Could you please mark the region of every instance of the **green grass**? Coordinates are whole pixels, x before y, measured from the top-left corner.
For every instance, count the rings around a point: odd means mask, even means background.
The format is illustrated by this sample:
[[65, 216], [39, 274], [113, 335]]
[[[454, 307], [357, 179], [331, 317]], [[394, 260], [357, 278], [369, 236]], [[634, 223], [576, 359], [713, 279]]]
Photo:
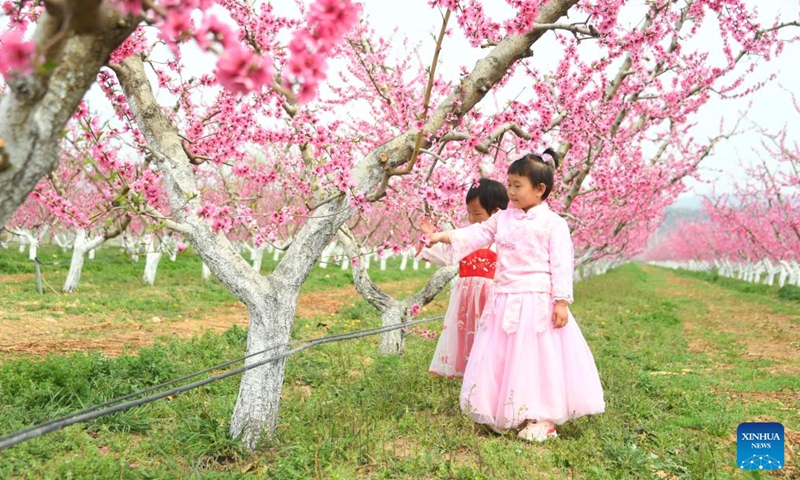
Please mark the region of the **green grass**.
[[[755, 306], [799, 313], [795, 303], [684, 277], [706, 299], [703, 305], [688, 295], [669, 293], [674, 272], [628, 264], [607, 274], [576, 285], [576, 303], [572, 309], [593, 351], [605, 390], [607, 413], [567, 423], [559, 429], [560, 438], [540, 446], [477, 432], [458, 410], [459, 382], [428, 375], [427, 368], [436, 342], [411, 336], [403, 357], [378, 357], [376, 338], [325, 345], [296, 356], [288, 362], [277, 439], [252, 455], [226, 436], [239, 379], [226, 380], [198, 390], [54, 433], [0, 452], [0, 478], [374, 478], [379, 479], [678, 478], [682, 479], [783, 478], [786, 473], [745, 475], [735, 469], [735, 433], [738, 423], [768, 417], [795, 431], [800, 429], [800, 401], [783, 394], [800, 391], [800, 377], [792, 372], [763, 374], [776, 360], [746, 358], [736, 335], [722, 330], [697, 328], [690, 339], [685, 325], [702, 321], [707, 308], [740, 301], [740, 308]], [[130, 355], [110, 358], [98, 353], [51, 356], [40, 360], [9, 360], [0, 365], [0, 434], [242, 355], [247, 332], [235, 327], [223, 334], [208, 334], [189, 340], [165, 340]], [[360, 300], [332, 314], [331, 320], [299, 319], [292, 330], [294, 339], [378, 326], [377, 312]], [[187, 257], [167, 268], [184, 269], [172, 288], [181, 289], [198, 282], [197, 305], [218, 306], [219, 286], [201, 284], [199, 264]], [[347, 285], [350, 276], [339, 269], [315, 269], [304, 290], [315, 291]], [[372, 272], [379, 282], [406, 282], [409, 291], [431, 271], [400, 271]], [[127, 280], [97, 264], [97, 277], [141, 295], [132, 266]], [[692, 351], [689, 344], [699, 338], [714, 345], [714, 350]], [[758, 396], [756, 391], [781, 397]], [[719, 299], [721, 291], [733, 296]]]
[[[41, 268], [44, 285], [44, 295], [37, 293], [34, 272], [34, 263], [15, 249], [0, 250], [0, 275], [16, 275], [12, 280], [3, 280], [0, 284], [0, 300], [13, 302], [26, 312], [41, 312], [57, 318], [64, 314], [91, 316], [103, 316], [112, 311], [119, 320], [140, 320], [158, 316], [168, 320], [236, 304], [236, 300], [215, 277], [205, 282], [201, 277], [202, 264], [198, 256], [189, 250], [182, 253], [176, 262], [171, 262], [165, 255], [159, 264], [155, 286], [146, 285], [142, 279], [145, 261], [133, 262], [120, 248], [110, 247], [99, 250], [94, 261], [86, 258], [77, 292], [67, 295], [60, 293], [69, 269], [71, 251], [64, 252], [59, 248], [46, 246], [39, 249], [39, 257], [44, 264]], [[398, 290], [397, 294], [411, 294], [414, 286], [422, 285], [433, 271], [421, 268], [415, 271], [410, 268], [403, 272], [398, 269], [400, 259], [390, 259], [384, 272], [375, 267], [369, 271], [374, 280], [379, 283], [404, 282], [407, 286]], [[331, 265], [326, 269], [315, 266], [300, 292], [312, 292], [353, 286], [352, 276], [349, 270], [343, 270], [337, 265]], [[261, 271], [265, 274], [271, 273], [277, 264], [270, 255], [265, 255]]]
[[218, 281], [204, 282], [201, 277], [201, 262], [196, 255], [182, 254], [175, 263], [164, 257], [159, 265], [155, 288], [144, 283], [142, 279], [144, 268], [144, 257], [135, 263], [118, 248], [107, 248], [99, 250], [94, 261], [86, 258], [77, 292], [67, 295], [60, 293], [69, 269], [71, 251], [63, 252], [59, 248], [45, 247], [39, 249], [39, 257], [43, 263], [41, 268], [44, 294], [39, 294], [36, 289], [33, 262], [15, 250], [0, 250], [0, 275], [17, 274], [13, 280], [4, 280], [0, 285], [0, 299], [11, 299], [25, 311], [45, 313], [56, 318], [64, 314], [91, 316], [104, 316], [113, 311], [117, 320], [131, 320], [151, 317], [156, 315], [168, 319], [231, 304], [237, 302]]

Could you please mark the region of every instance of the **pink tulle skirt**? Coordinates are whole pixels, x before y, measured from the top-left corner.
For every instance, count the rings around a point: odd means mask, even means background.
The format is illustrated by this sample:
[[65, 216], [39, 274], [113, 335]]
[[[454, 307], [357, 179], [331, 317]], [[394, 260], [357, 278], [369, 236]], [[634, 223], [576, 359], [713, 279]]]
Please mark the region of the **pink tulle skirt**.
[[463, 377], [467, 362], [473, 345], [475, 328], [481, 316], [485, 304], [490, 296], [493, 280], [481, 277], [458, 277], [451, 292], [449, 305], [445, 316], [443, 328], [429, 369], [431, 373], [449, 377]]
[[[557, 330], [551, 326], [552, 308], [550, 294], [530, 292], [518, 294], [495, 293], [490, 299], [477, 327], [475, 341], [464, 376], [461, 393], [461, 409], [477, 423], [490, 424], [500, 428], [515, 428], [528, 419], [541, 421], [549, 420], [559, 424], [581, 416], [600, 413], [605, 409], [602, 387], [592, 354], [572, 314], [566, 326]], [[514, 323], [516, 330], [512, 333], [507, 333], [509, 323]], [[506, 315], [507, 302], [509, 306], [510, 315]]]

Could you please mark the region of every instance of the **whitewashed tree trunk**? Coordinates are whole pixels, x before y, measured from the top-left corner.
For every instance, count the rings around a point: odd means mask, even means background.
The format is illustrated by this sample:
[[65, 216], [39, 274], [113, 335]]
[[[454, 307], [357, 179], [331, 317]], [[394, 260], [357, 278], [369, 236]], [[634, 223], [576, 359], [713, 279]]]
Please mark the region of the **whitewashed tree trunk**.
[[150, 285], [154, 285], [155, 280], [158, 266], [163, 253], [159, 251], [148, 251], [146, 255], [146, 261], [144, 273], [143, 278], [146, 283]]
[[252, 257], [253, 267], [253, 271], [260, 273], [262, 268], [264, 253], [264, 248], [262, 247], [253, 249]]
[[[419, 269], [419, 258], [417, 257], [412, 257], [412, 268], [415, 272], [416, 271]], [[408, 255], [412, 255], [414, 254], [410, 254]]]
[[753, 267], [753, 271], [752, 282], [755, 283], [760, 283], [761, 281], [762, 276], [765, 271], [762, 264], [754, 264]]
[[338, 245], [334, 242], [330, 242], [325, 248], [322, 253], [320, 257], [319, 266], [324, 269], [327, 268], [329, 263], [331, 263], [331, 259]]
[[24, 253], [27, 245], [28, 249], [28, 256], [29, 260], [33, 260], [36, 258], [38, 249], [38, 241], [36, 237], [30, 232], [26, 230], [21, 231], [15, 232], [19, 240], [19, 253]]
[[362, 260], [364, 263], [364, 268], [368, 270], [370, 269], [372, 256], [371, 254], [365, 254], [362, 256]]
[[90, 260], [94, 260], [96, 257], [96, 250], [98, 249], [91, 249], [88, 253], [88, 257]]
[[28, 255], [30, 260], [35, 260], [38, 254], [38, 249], [39, 243], [38, 239], [32, 236], [28, 238], [29, 246], [29, 255]]
[[246, 251], [249, 253], [251, 262], [255, 261], [256, 250], [257, 252], [258, 248], [254, 246], [250, 246], [248, 243], [244, 242], [238, 242], [238, 248], [239, 252], [243, 252]]
[[66, 252], [70, 245], [66, 235], [64, 234], [58, 234], [53, 236], [53, 239], [57, 245], [58, 246], [62, 249], [62, 252]]
[[724, 268], [724, 275], [729, 278], [732, 278], [734, 275], [734, 265], [730, 262], [728, 260], [724, 260], [723, 262]]
[[150, 285], [154, 285], [158, 268], [162, 255], [160, 242], [157, 237], [148, 235], [146, 238], [146, 244], [147, 246], [145, 267], [143, 277], [144, 282]]
[[80, 229], [77, 232], [73, 245], [73, 251], [69, 271], [62, 290], [63, 292], [68, 293], [74, 292], [77, 288], [79, 284], [86, 255], [89, 251], [99, 247], [105, 241], [105, 237], [100, 235], [87, 240], [86, 230]]
[[202, 279], [205, 280], [209, 280], [211, 276], [211, 272], [209, 268], [205, 262], [203, 262], [202, 265]]
[[592, 273], [592, 277], [600, 275], [601, 271], [601, 267], [597, 262], [593, 264], [591, 268]]
[[276, 248], [275, 247], [273, 254], [273, 261], [276, 262], [280, 259], [281, 251], [280, 249]]
[[765, 269], [766, 275], [764, 282], [766, 285], [773, 286], [774, 284], [775, 276], [779, 273], [781, 269], [779, 264], [774, 264], [768, 259], [766, 258], [762, 261]]
[[381, 271], [385, 271], [387, 267], [387, 256], [385, 255], [380, 258], [379, 267], [379, 268]]
[[[406, 333], [403, 328], [382, 333], [378, 350], [380, 355], [398, 355], [403, 353]], [[381, 326], [393, 326], [403, 323], [407, 315], [406, 310], [401, 302], [395, 302], [381, 312]]]
[[778, 286], [783, 287], [786, 283], [787, 278], [789, 273], [788, 268], [788, 264], [782, 260], [778, 265], [780, 270], [779, 269]]
[[766, 269], [762, 263], [758, 263], [753, 266], [754, 270], [753, 281], [753, 283], [761, 283], [762, 279], [762, 276], [766, 273]]
[[348, 269], [350, 265], [350, 261], [348, 256], [345, 255], [341, 257], [341, 270], [348, 270]]
[[401, 271], [405, 271], [407, 266], [408, 258], [408, 253], [406, 252], [402, 252], [401, 257], [400, 269]]
[[[239, 392], [230, 426], [231, 433], [234, 437], [241, 436], [241, 441], [251, 448], [255, 447], [264, 434], [269, 438], [275, 430], [278, 418], [280, 395], [283, 383], [286, 359], [282, 359], [244, 372], [241, 379]], [[265, 359], [285, 352], [290, 339], [291, 325], [295, 309], [293, 304], [296, 300], [290, 296], [283, 301], [257, 302], [253, 305], [248, 305], [249, 325], [247, 351], [248, 355], [267, 350], [267, 354], [254, 356], [245, 360], [245, 365], [251, 365]]]

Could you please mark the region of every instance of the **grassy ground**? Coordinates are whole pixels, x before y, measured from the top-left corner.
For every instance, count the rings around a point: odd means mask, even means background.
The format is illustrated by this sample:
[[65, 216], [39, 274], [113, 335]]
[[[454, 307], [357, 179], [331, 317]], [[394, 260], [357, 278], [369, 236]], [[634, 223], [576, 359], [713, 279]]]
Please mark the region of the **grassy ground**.
[[[237, 378], [39, 438], [0, 452], [0, 478], [395, 478], [514, 479], [543, 478], [799, 478], [800, 412], [800, 303], [757, 292], [744, 292], [703, 279], [645, 266], [629, 265], [577, 285], [574, 312], [594, 353], [606, 392], [607, 413], [561, 426], [558, 439], [539, 445], [477, 432], [458, 410], [458, 382], [425, 373], [436, 342], [411, 336], [403, 357], [377, 357], [377, 338], [327, 345], [299, 355], [288, 363], [277, 440], [251, 455], [226, 436], [238, 386]], [[96, 351], [35, 357], [9, 351], [0, 367], [0, 434], [241, 355], [244, 349], [246, 330], [239, 326], [188, 338], [171, 338], [138, 349], [135, 355], [110, 356]], [[231, 300], [219, 285], [201, 283], [197, 259], [187, 256], [174, 264], [162, 263], [157, 291], [182, 300], [153, 307], [148, 300], [154, 294], [135, 280], [142, 272], [126, 262], [88, 265], [82, 285], [96, 285], [68, 298], [51, 293], [46, 299], [30, 291], [30, 273], [0, 276], [0, 308], [5, 325], [28, 318], [27, 302], [40, 301], [39, 315], [50, 315], [65, 302], [104, 302], [105, 308], [80, 313], [90, 321], [100, 321], [104, 315], [125, 317], [119, 324], [132, 327], [157, 314], [171, 327], [197, 307], [209, 317], [231, 308]], [[303, 295], [309, 299], [327, 290], [345, 298], [333, 311], [315, 311], [295, 323], [295, 339], [376, 326], [380, 320], [370, 307], [348, 295], [349, 277], [339, 270], [315, 269]], [[735, 428], [744, 421], [780, 421], [787, 430], [786, 470], [769, 474], [736, 470]], [[378, 279], [396, 292], [408, 293], [424, 281], [426, 271], [399, 273], [390, 269]], [[121, 289], [131, 292], [131, 300], [115, 303], [108, 292]], [[440, 313], [446, 301], [446, 293], [421, 315]], [[0, 273], [13, 262], [0, 256]], [[77, 316], [64, 311], [57, 321]]]
[[[141, 280], [144, 268], [144, 258], [136, 264], [118, 248], [101, 249], [94, 261], [86, 261], [77, 293], [66, 295], [60, 293], [69, 267], [69, 252], [47, 247], [39, 250], [39, 258], [46, 264], [41, 267], [45, 294], [37, 293], [33, 262], [15, 250], [0, 250], [0, 362], [7, 358], [34, 357], [49, 353], [97, 349], [117, 355], [151, 343], [158, 337], [183, 338], [209, 330], [220, 333], [235, 325], [247, 327], [246, 309], [215, 279], [204, 281], [201, 277], [201, 262], [197, 256], [185, 251], [175, 263], [163, 258], [159, 266], [155, 287], [147, 285]], [[316, 268], [302, 289], [304, 296], [298, 308], [298, 315], [305, 318], [334, 316], [340, 308], [352, 306], [359, 297], [352, 287], [351, 274], [332, 264], [328, 269]], [[407, 294], [423, 283], [432, 270], [398, 270], [399, 260], [390, 260], [386, 271], [373, 269], [372, 276], [392, 293]], [[262, 272], [269, 273], [276, 266], [271, 257], [263, 259]]]

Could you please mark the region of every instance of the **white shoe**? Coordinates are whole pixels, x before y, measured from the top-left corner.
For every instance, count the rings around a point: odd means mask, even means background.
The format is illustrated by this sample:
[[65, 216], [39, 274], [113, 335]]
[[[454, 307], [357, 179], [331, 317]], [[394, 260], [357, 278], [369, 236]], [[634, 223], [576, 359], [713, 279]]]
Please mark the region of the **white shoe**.
[[517, 434], [519, 438], [527, 441], [536, 442], [543, 442], [549, 438], [556, 438], [558, 437], [555, 424], [550, 421], [544, 421], [540, 422], [531, 422]]

